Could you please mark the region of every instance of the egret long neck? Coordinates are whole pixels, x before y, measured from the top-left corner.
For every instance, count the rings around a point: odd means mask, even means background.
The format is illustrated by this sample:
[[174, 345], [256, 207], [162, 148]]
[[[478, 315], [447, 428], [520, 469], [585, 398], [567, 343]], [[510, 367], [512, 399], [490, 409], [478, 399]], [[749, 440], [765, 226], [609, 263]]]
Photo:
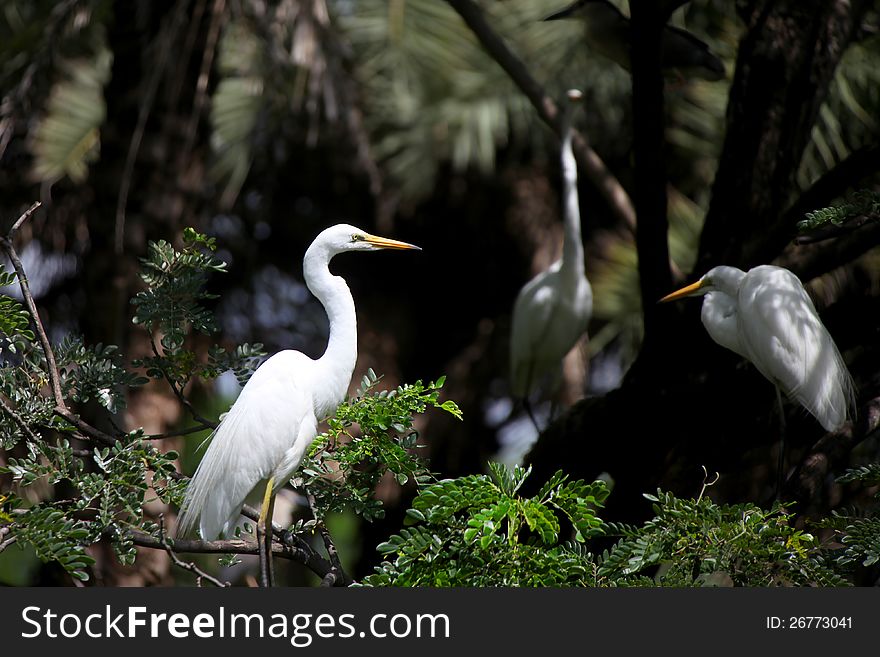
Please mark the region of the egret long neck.
[[561, 152], [561, 156], [563, 179], [563, 198], [564, 238], [562, 262], [561, 270], [575, 277], [580, 277], [584, 275], [584, 254], [581, 234], [580, 215], [577, 185], [577, 167], [571, 144], [572, 137], [571, 128], [567, 127], [564, 134]]
[[331, 274], [328, 267], [332, 254], [320, 245], [313, 244], [307, 252], [304, 259], [304, 279], [309, 289], [322, 304], [328, 315], [330, 330], [327, 348], [317, 363], [324, 371], [324, 383], [337, 399], [332, 408], [322, 409], [325, 413], [332, 412], [337, 404], [343, 400], [347, 392], [357, 357], [357, 326], [354, 302], [348, 286], [342, 278]]

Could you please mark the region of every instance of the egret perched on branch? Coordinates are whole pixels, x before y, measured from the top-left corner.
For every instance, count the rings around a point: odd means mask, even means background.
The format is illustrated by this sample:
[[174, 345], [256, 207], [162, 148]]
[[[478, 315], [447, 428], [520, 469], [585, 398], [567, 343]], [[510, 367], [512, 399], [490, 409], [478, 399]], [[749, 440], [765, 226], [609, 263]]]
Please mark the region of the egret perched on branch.
[[581, 100], [581, 92], [572, 89], [568, 94], [568, 102], [564, 110], [561, 155], [563, 178], [563, 195], [564, 240], [562, 258], [529, 281], [520, 291], [514, 303], [510, 348], [511, 392], [514, 397], [524, 399], [529, 414], [528, 395], [543, 378], [559, 373], [562, 360], [586, 330], [592, 311], [592, 290], [585, 273], [577, 184], [577, 167], [572, 148], [572, 117], [574, 106]]
[[784, 455], [784, 418], [780, 390], [803, 407], [816, 418], [826, 431], [836, 431], [843, 426], [854, 404], [854, 388], [850, 374], [831, 336], [821, 321], [811, 300], [799, 279], [787, 269], [770, 265], [762, 265], [745, 272], [735, 267], [719, 266], [712, 269], [698, 281], [662, 298], [661, 303], [689, 296], [705, 296], [701, 312], [702, 321], [712, 340], [749, 360], [776, 387], [783, 433], [777, 482], [778, 495]]
[[[356, 311], [350, 290], [343, 279], [330, 273], [328, 266], [334, 255], [349, 251], [371, 251], [383, 249], [420, 249], [414, 245], [369, 234], [351, 225], [339, 224], [322, 231], [307, 249], [303, 262], [304, 280], [309, 289], [323, 305], [329, 317], [330, 336], [325, 353], [317, 361], [295, 350], [281, 351], [264, 362], [251, 377], [213, 435], [213, 439], [188, 486], [180, 515], [179, 531], [182, 536], [193, 528], [198, 519], [200, 537], [208, 541], [229, 533], [235, 525], [246, 496], [262, 481], [267, 481], [257, 532], [265, 537], [266, 562], [271, 558], [271, 511], [275, 492], [283, 486], [299, 465], [316, 435], [318, 423], [333, 412], [345, 398], [357, 357]], [[272, 578], [268, 565], [263, 573], [264, 585]]]
[[[546, 17], [545, 21], [573, 18], [583, 20], [585, 27], [585, 37], [588, 44], [596, 51], [616, 63], [629, 72], [631, 68], [630, 62], [631, 42], [631, 20], [607, 0], [578, 0], [567, 7]], [[725, 71], [722, 61], [710, 50], [708, 45], [689, 32], [666, 24], [661, 37], [660, 66], [668, 77], [700, 78], [713, 82], [725, 78]], [[680, 3], [672, 2], [669, 7], [673, 8]]]

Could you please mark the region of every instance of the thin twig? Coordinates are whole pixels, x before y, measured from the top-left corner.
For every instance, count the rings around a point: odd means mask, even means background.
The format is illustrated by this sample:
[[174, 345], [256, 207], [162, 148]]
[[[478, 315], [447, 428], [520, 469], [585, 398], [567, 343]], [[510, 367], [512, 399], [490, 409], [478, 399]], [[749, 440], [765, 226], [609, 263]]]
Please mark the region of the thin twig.
[[345, 571], [340, 560], [336, 546], [324, 522], [323, 518], [319, 516], [316, 510], [316, 501], [314, 495], [306, 490], [308, 502], [314, 518], [316, 522], [330, 560], [332, 567], [331, 571], [326, 575], [322, 581], [322, 586], [333, 586], [337, 585], [346, 586], [351, 583], [351, 579]]
[[[160, 367], [163, 377], [172, 389], [175, 395], [183, 406], [187, 408], [194, 420], [215, 430], [219, 424], [208, 419], [199, 414], [189, 400], [183, 395], [182, 388], [179, 388], [164, 367]], [[154, 355], [157, 359], [161, 358], [153, 336], [151, 334], [150, 339], [151, 348]]]
[[18, 413], [11, 408], [1, 396], [0, 399], [0, 408], [11, 417], [13, 421], [26, 436], [33, 442], [38, 443], [40, 440]]
[[12, 226], [6, 237], [11, 240], [14, 234], [24, 222], [28, 220], [38, 208], [42, 205], [41, 201], [36, 201], [26, 210]]
[[[11, 236], [0, 238], [0, 244], [16, 271], [25, 304], [29, 312], [47, 362], [52, 392], [57, 406], [64, 406], [64, 402], [60, 382], [60, 377], [53, 352], [46, 333], [43, 327], [32, 295], [29, 286], [27, 277], [22, 263], [12, 243]], [[13, 225], [20, 225], [27, 217], [27, 212]]]
[[[508, 47], [486, 20], [481, 9], [471, 0], [447, 0], [448, 4], [455, 9], [489, 54], [526, 96], [537, 111], [539, 117], [560, 136], [562, 128], [560, 112], [554, 102], [531, 74], [525, 65]], [[624, 188], [598, 155], [587, 143], [584, 136], [575, 131], [573, 137], [573, 146], [577, 159], [587, 176], [605, 198], [617, 219], [631, 232], [635, 232], [636, 218], [631, 199]]]
[[[10, 537], [0, 542], [0, 553], [2, 553], [5, 549], [13, 544], [17, 541], [17, 536], [13, 535]], [[9, 529], [7, 528], [0, 528], [0, 533], [4, 529]]]
[[214, 577], [197, 567], [194, 563], [181, 560], [175, 553], [168, 541], [165, 531], [164, 520], [164, 514], [159, 514], [159, 522], [160, 542], [162, 546], [168, 554], [174, 564], [183, 569], [195, 574], [199, 585], [203, 579], [213, 584], [218, 587], [228, 587], [232, 585], [227, 581], [222, 581]]
[[107, 446], [114, 446], [119, 439], [98, 429], [84, 420], [67, 408], [62, 398], [62, 403], [54, 408], [54, 413], [75, 427], [85, 438], [96, 440]]
[[185, 436], [207, 430], [214, 430], [216, 427], [209, 424], [200, 423], [196, 425], [178, 430], [173, 430], [168, 432], [157, 434], [146, 434], [140, 437], [144, 440], [158, 440], [173, 437]]

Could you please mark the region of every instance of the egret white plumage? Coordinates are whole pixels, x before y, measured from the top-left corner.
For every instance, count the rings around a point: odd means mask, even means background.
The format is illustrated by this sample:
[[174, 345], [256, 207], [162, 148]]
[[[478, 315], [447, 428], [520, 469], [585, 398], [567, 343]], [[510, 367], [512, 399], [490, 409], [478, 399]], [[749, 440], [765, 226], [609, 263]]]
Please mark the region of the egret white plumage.
[[[702, 321], [712, 340], [749, 360], [770, 382], [814, 416], [826, 431], [837, 431], [845, 423], [854, 404], [854, 388], [850, 374], [830, 334], [821, 321], [812, 301], [797, 276], [787, 269], [770, 265], [762, 265], [745, 272], [735, 267], [719, 266], [712, 269], [698, 281], [664, 297], [662, 303], [690, 296], [705, 296], [701, 312]], [[784, 456], [784, 446], [780, 451], [780, 467]], [[784, 419], [780, 397], [780, 418]]]
[[[567, 7], [548, 16], [543, 20], [550, 21], [571, 18], [583, 20], [586, 42], [596, 51], [630, 72], [631, 20], [607, 0], [578, 0]], [[666, 75], [672, 77], [697, 78], [713, 81], [725, 78], [725, 69], [720, 59], [711, 52], [708, 45], [688, 31], [665, 24], [661, 38], [660, 65]], [[669, 2], [663, 11], [665, 16], [683, 2]]]
[[592, 290], [585, 271], [577, 186], [577, 167], [572, 148], [572, 117], [574, 105], [582, 98], [579, 91], [570, 91], [565, 109], [561, 151], [563, 179], [563, 203], [564, 237], [562, 257], [526, 283], [517, 296], [513, 310], [510, 349], [510, 387], [512, 396], [526, 400], [537, 384], [548, 376], [559, 374], [561, 361], [587, 329], [592, 310]]
[[351, 293], [343, 278], [330, 273], [328, 266], [334, 256], [347, 251], [371, 251], [383, 249], [419, 249], [411, 244], [375, 236], [348, 224], [339, 224], [326, 229], [318, 235], [306, 251], [303, 263], [304, 280], [309, 289], [322, 304], [329, 317], [330, 334], [326, 351], [319, 359], [313, 359], [298, 351], [286, 350], [273, 355], [256, 370], [219, 426], [187, 489], [179, 521], [179, 534], [188, 533], [198, 521], [200, 537], [210, 540], [233, 530], [246, 496], [262, 481], [267, 481], [258, 530], [268, 536], [267, 559], [271, 556], [271, 511], [275, 492], [283, 486], [299, 465], [317, 434], [318, 423], [333, 412], [346, 395], [357, 357], [356, 311]]

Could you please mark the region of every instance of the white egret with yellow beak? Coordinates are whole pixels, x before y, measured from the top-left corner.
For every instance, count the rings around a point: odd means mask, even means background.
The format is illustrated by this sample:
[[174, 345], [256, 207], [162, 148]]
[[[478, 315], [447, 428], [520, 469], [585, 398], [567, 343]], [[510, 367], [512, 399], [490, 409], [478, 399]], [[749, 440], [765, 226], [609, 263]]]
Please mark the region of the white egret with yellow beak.
[[[330, 330], [328, 345], [322, 357], [313, 359], [298, 351], [286, 350], [275, 354], [257, 369], [213, 434], [212, 440], [187, 489], [180, 516], [179, 535], [187, 533], [198, 523], [200, 536], [206, 541], [229, 533], [234, 527], [246, 497], [262, 480], [267, 482], [257, 530], [266, 561], [271, 561], [271, 527], [274, 496], [298, 467], [317, 434], [318, 423], [333, 412], [345, 398], [357, 357], [356, 311], [351, 293], [343, 278], [331, 274], [328, 265], [334, 256], [347, 251], [373, 251], [383, 249], [420, 249], [412, 244], [375, 236], [348, 224], [339, 224], [322, 231], [307, 249], [303, 262], [304, 280], [309, 289], [322, 304], [328, 314]], [[271, 566], [267, 566], [263, 575], [264, 585], [271, 584]]]

